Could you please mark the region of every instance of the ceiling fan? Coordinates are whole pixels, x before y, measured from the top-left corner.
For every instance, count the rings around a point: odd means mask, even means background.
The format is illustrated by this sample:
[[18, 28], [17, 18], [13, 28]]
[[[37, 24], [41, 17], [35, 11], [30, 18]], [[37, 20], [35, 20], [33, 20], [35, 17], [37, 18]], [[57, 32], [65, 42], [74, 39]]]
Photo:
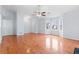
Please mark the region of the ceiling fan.
[[42, 6], [40, 5], [38, 5], [37, 8], [37, 10], [33, 12], [33, 15], [38, 16], [46, 16], [48, 14], [46, 13], [48, 12], [44, 11], [41, 10]]

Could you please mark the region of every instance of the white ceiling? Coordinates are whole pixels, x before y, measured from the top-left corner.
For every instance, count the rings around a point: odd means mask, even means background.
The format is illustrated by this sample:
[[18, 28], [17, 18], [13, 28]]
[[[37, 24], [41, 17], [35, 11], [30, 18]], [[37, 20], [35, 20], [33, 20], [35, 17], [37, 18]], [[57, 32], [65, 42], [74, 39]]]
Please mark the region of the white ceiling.
[[[78, 9], [79, 9], [79, 6], [77, 5], [41, 5], [41, 11], [51, 12], [49, 13], [55, 16], [56, 15], [60, 15], [73, 10]], [[37, 5], [6, 5], [2, 7], [15, 11], [19, 11], [22, 12], [26, 14], [31, 14], [32, 12], [37, 10]]]

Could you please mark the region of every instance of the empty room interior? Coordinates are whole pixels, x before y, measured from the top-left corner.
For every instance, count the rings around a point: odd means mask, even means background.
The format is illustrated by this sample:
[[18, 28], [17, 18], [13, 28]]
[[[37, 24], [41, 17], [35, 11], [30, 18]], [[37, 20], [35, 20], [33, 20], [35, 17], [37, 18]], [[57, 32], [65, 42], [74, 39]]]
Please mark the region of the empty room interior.
[[[0, 54], [72, 54], [79, 53], [79, 5], [0, 5]], [[77, 50], [77, 51], [75, 50], [76, 48]]]

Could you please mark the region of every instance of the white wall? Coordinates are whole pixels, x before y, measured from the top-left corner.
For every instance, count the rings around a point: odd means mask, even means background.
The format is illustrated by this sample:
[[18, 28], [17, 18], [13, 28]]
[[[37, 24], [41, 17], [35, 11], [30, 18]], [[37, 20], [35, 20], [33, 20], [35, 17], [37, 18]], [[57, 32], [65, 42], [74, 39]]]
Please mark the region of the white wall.
[[45, 17], [38, 17], [34, 16], [34, 18], [33, 16], [31, 20], [32, 20], [31, 24], [32, 22], [32, 32], [35, 33], [45, 33]]
[[47, 17], [40, 17], [37, 19], [38, 25], [38, 33], [44, 33], [45, 35], [45, 21]]
[[16, 11], [10, 10], [8, 9], [3, 7], [2, 10], [2, 33], [3, 37], [5, 35], [23, 35], [24, 33], [24, 14], [22, 12], [18, 11], [14, 12]]
[[1, 15], [1, 5], [0, 7], [0, 44], [2, 40], [1, 28], [2, 26], [1, 20], [2, 22]]
[[[25, 16], [24, 27], [24, 32], [27, 33], [31, 33], [29, 32], [36, 33], [45, 33], [45, 23], [44, 25], [45, 20], [43, 18], [34, 16]], [[28, 19], [28, 17], [29, 17], [29, 18]]]
[[24, 33], [29, 33], [33, 31], [31, 31], [32, 29], [31, 27], [32, 23], [32, 19], [31, 21], [32, 17], [33, 16], [25, 15], [24, 18]]
[[16, 30], [15, 26], [16, 22], [15, 23], [16, 19], [16, 13], [12, 11], [5, 8], [2, 8], [2, 33], [3, 37], [5, 35], [15, 35], [16, 34]]
[[29, 16], [31, 18], [27, 19], [28, 16], [27, 16], [25, 17], [24, 26], [24, 32], [27, 33], [31, 33], [29, 32], [36, 33], [45, 33], [45, 17], [39, 17], [33, 16]]
[[63, 15], [63, 27], [64, 37], [67, 38], [75, 39], [79, 39], [79, 9], [77, 10], [75, 10], [67, 13]]
[[24, 35], [24, 14], [18, 11], [17, 14], [17, 18], [16, 25], [17, 23], [16, 27], [17, 31], [17, 35]]

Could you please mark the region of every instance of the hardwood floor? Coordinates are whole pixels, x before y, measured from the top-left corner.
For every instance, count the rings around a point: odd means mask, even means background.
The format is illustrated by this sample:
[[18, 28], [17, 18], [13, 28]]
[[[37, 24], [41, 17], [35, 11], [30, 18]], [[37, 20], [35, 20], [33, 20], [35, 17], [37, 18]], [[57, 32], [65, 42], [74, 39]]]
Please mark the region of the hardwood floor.
[[39, 34], [30, 33], [28, 34], [24, 34], [23, 36], [19, 36], [11, 35], [13, 36], [9, 35], [11, 36], [4, 36], [2, 42], [2, 44], [0, 46], [0, 53], [5, 54], [72, 54], [74, 52], [74, 48], [79, 47], [79, 41], [74, 40], [66, 39], [62, 37], [50, 35]]

